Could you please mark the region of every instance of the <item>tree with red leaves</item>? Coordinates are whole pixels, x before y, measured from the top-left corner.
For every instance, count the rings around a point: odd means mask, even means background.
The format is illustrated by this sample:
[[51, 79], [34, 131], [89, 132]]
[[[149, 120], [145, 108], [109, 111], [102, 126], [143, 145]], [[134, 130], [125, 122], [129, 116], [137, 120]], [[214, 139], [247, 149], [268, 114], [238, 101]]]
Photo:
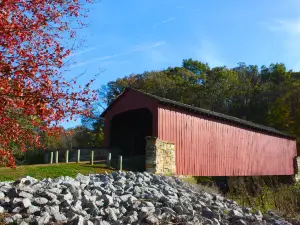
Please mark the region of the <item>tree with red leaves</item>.
[[31, 146], [40, 146], [38, 132], [45, 132], [49, 135], [59, 134], [58, 124], [63, 120], [78, 114], [83, 115], [87, 113], [85, 109], [95, 97], [94, 92], [89, 90], [92, 80], [81, 88], [75, 86], [76, 80], [67, 81], [63, 76], [62, 71], [66, 57], [70, 54], [71, 49], [62, 45], [62, 40], [66, 38], [74, 38], [76, 34], [70, 23], [74, 26], [74, 21], [80, 26], [84, 25], [81, 20], [87, 12], [84, 7], [90, 0], [81, 1], [77, 0], [0, 0], [0, 166], [16, 167], [12, 152], [14, 147], [23, 152]]

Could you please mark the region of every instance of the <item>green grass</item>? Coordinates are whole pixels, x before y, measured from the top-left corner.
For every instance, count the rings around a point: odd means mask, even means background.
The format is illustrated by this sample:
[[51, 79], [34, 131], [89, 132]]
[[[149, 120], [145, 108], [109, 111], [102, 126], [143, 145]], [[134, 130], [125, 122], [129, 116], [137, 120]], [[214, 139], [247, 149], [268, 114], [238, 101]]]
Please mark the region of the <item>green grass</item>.
[[90, 165], [87, 163], [78, 163], [80, 164], [72, 163], [67, 164], [63, 164], [41, 165], [32, 165], [20, 166], [15, 169], [7, 168], [0, 168], [0, 181], [9, 181], [16, 180], [25, 176], [31, 176], [37, 179], [46, 178], [53, 178], [61, 176], [68, 176], [73, 177], [77, 175], [77, 173], [86, 174], [105, 173], [105, 171], [109, 173], [113, 172], [113, 169], [107, 169], [104, 164], [98, 164]]
[[183, 180], [183, 181], [188, 183], [191, 184], [198, 184], [197, 179], [195, 177], [191, 176], [188, 176], [180, 179]]

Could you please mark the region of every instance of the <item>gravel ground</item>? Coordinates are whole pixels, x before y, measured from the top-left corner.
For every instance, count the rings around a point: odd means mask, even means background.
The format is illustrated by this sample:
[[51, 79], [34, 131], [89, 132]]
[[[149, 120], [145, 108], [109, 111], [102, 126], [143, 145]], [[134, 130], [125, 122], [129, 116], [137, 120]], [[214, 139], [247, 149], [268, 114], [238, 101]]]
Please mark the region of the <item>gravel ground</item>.
[[73, 224], [88, 225], [97, 224], [101, 225], [136, 224], [212, 224], [235, 224], [239, 225], [250, 224], [290, 224], [271, 212], [265, 215], [258, 211], [254, 212], [249, 208], [243, 208], [234, 201], [225, 198], [218, 194], [195, 190], [177, 178], [144, 173], [122, 172], [115, 172], [111, 174], [96, 174], [85, 176], [79, 173], [76, 178], [66, 177], [61, 177], [53, 179], [48, 178], [40, 180], [30, 177], [23, 178], [14, 182], [0, 182], [0, 213], [10, 213], [3, 221], [5, 224], [14, 223], [25, 225], [30, 224]]

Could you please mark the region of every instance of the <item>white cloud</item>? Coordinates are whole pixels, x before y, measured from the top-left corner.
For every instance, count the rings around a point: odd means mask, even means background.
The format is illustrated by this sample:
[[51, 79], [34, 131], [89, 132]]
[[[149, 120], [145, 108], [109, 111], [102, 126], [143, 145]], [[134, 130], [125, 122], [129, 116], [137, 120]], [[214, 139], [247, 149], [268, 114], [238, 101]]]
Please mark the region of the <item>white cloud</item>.
[[176, 19], [175, 17], [171, 17], [167, 19], [160, 22], [160, 24], [162, 24], [170, 22]]
[[213, 67], [217, 66], [221, 66], [225, 65], [225, 64], [219, 55], [219, 54], [216, 47], [211, 41], [207, 40], [201, 40], [198, 48], [196, 48], [196, 57], [201, 61], [207, 63], [211, 66]]
[[300, 70], [300, 18], [296, 18], [298, 19], [288, 20], [279, 19], [281, 20], [275, 20], [271, 22], [261, 22], [261, 25], [265, 26], [266, 28], [275, 34], [276, 34], [280, 35], [283, 39], [282, 43], [285, 50], [284, 55], [284, 59], [288, 60], [288, 62], [294, 71], [295, 70]]
[[[149, 61], [149, 63], [152, 62], [153, 67], [156, 67], [158, 63], [159, 64], [163, 63], [171, 61], [170, 60], [170, 56], [168, 53], [171, 53], [165, 49], [167, 48], [160, 48], [161, 46], [166, 45], [166, 42], [164, 41], [159, 41], [151, 44], [142, 45], [137, 48], [139, 49], [143, 49], [143, 55], [147, 57]], [[168, 54], [168, 56], [166, 55]], [[149, 64], [148, 65], [149, 67]]]
[[169, 61], [169, 57], [166, 56], [164, 52], [165, 51], [161, 51], [158, 49], [152, 49], [148, 51], [147, 50], [146, 54], [148, 58], [153, 62], [151, 63], [157, 64], [164, 63]]
[[266, 21], [261, 22], [261, 24], [266, 26], [270, 31], [279, 32], [285, 32], [291, 35], [300, 35], [300, 17], [299, 19], [291, 20], [276, 20], [272, 22], [264, 22]]
[[157, 42], [145, 44], [141, 44], [137, 45], [133, 48], [130, 50], [123, 53], [117, 54], [120, 55], [126, 55], [131, 53], [143, 51], [154, 48], [167, 44], [166, 43], [165, 41], [157, 41]]
[[153, 28], [155, 28], [160, 25], [170, 22], [176, 19], [176, 17], [169, 17], [168, 19], [161, 21], [154, 25]]
[[84, 54], [85, 53], [89, 52], [96, 49], [96, 47], [90, 47], [88, 48], [87, 48], [83, 50], [76, 52], [75, 51], [68, 56], [71, 57], [72, 57]]
[[153, 48], [154, 46], [154, 48], [159, 46], [167, 44], [163, 41], [159, 41], [161, 42], [157, 42], [152, 45]]
[[100, 57], [96, 57], [86, 61], [80, 62], [71, 66], [71, 68], [81, 67], [82, 66], [96, 62], [101, 61], [103, 61], [121, 56], [127, 55], [131, 54], [135, 52], [139, 52], [149, 50], [167, 44], [163, 41], [157, 41], [159, 42], [149, 43], [151, 44], [138, 45], [131, 49], [127, 51], [110, 55]]
[[78, 63], [75, 64], [70, 67], [72, 68], [80, 67], [82, 66], [93, 63], [99, 61], [101, 61], [113, 58], [117, 56], [117, 54], [113, 55], [111, 55], [100, 57], [95, 58], [85, 61]]

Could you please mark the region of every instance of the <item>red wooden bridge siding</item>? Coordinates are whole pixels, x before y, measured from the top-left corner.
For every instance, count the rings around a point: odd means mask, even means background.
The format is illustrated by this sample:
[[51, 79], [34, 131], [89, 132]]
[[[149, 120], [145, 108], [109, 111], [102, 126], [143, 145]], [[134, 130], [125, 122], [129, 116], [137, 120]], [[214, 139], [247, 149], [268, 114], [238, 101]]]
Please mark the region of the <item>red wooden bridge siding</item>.
[[111, 105], [102, 116], [105, 116], [104, 133], [106, 146], [109, 146], [110, 138], [110, 124], [114, 115], [134, 109], [146, 108], [151, 111], [153, 118], [153, 136], [163, 140], [175, 143], [176, 155], [176, 173], [182, 175], [209, 176], [244, 176], [267, 175], [290, 175], [294, 173], [294, 166], [293, 162], [296, 155], [296, 141], [285, 138], [278, 137], [265, 133], [239, 126], [233, 125], [225, 120], [215, 119], [198, 114], [169, 105], [165, 105], [161, 103], [155, 98], [137, 91], [128, 89], [119, 97]]
[[293, 161], [296, 154], [296, 141], [278, 137], [234, 126], [222, 121], [218, 121], [175, 108], [169, 106], [161, 105], [158, 110], [158, 138], [167, 141], [175, 143], [176, 153], [176, 173], [182, 175], [211, 176], [244, 176], [267, 175], [289, 175], [294, 174]]

